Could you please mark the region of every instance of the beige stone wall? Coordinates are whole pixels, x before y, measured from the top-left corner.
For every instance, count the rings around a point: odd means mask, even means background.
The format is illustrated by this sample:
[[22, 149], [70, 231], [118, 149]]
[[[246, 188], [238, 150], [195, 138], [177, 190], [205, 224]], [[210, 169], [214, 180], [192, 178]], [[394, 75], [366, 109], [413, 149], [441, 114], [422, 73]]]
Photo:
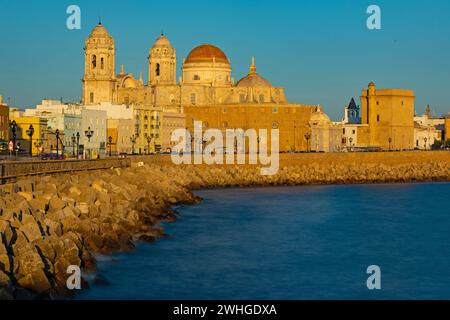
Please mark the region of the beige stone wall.
[[[227, 129], [241, 129], [245, 130], [250, 129], [265, 129], [270, 130], [274, 128], [278, 128], [280, 132], [279, 142], [281, 152], [296, 151], [307, 151], [307, 143], [304, 135], [309, 131], [309, 121], [313, 106], [289, 104], [281, 105], [255, 105], [245, 104], [241, 105], [237, 104], [235, 105], [225, 105], [198, 107], [186, 107], [184, 110], [186, 114], [186, 125], [189, 131], [193, 132], [193, 128], [194, 121], [202, 121], [205, 129], [209, 128], [218, 129], [224, 132]], [[270, 138], [268, 143], [271, 143]]]

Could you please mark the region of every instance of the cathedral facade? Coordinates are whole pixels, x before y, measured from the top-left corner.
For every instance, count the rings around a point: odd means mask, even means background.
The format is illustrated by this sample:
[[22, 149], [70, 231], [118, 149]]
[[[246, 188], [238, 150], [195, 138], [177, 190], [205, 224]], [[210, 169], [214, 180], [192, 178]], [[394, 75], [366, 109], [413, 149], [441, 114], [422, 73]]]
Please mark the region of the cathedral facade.
[[[99, 24], [93, 30], [85, 45], [85, 75], [83, 79], [83, 105], [94, 105], [108, 102], [114, 104], [133, 105], [136, 111], [134, 119], [136, 134], [144, 145], [144, 136], [166, 135], [160, 138], [164, 150], [169, 149], [171, 130], [181, 127], [193, 130], [193, 121], [201, 121], [205, 127], [223, 130], [230, 129], [280, 129], [280, 151], [303, 151], [308, 149], [306, 137], [309, 130], [309, 121], [317, 106], [294, 104], [288, 102], [283, 88], [274, 86], [266, 79], [257, 73], [255, 59], [252, 58], [248, 74], [235, 83], [232, 74], [232, 66], [225, 53], [214, 45], [204, 44], [194, 48], [183, 62], [181, 76], [177, 81], [177, 52], [165, 35], [161, 35], [150, 49], [148, 56], [148, 77], [145, 84], [142, 73], [137, 79], [122, 66], [119, 74], [115, 74], [115, 41], [103, 25]], [[162, 115], [161, 128], [166, 121], [171, 122], [171, 127], [156, 133], [155, 128], [160, 125], [145, 126], [145, 121], [150, 117], [155, 117], [155, 113]], [[164, 114], [173, 117], [168, 119]]]

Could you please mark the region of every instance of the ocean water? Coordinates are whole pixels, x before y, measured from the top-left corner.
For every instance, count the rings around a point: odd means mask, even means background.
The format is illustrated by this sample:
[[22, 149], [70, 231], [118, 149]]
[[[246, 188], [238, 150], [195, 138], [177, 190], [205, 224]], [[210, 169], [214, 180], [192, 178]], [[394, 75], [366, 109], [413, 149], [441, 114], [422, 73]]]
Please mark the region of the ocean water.
[[[112, 256], [101, 260], [99, 265], [104, 281], [79, 294], [76, 299], [331, 299], [450, 299], [450, 183], [431, 184], [403, 184], [328, 186], [312, 186], [211, 190], [197, 192], [205, 200], [201, 205], [179, 207], [180, 219], [173, 223], [165, 223], [164, 228], [171, 237], [152, 244], [139, 244], [136, 251]], [[375, 264], [381, 268], [381, 290], [370, 291], [367, 287], [367, 267]]]

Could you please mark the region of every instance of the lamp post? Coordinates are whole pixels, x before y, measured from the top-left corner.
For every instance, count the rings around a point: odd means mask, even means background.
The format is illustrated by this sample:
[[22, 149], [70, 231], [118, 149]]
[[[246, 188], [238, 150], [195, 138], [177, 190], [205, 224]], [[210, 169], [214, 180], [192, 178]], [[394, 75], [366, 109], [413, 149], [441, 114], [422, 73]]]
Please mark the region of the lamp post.
[[72, 150], [73, 148], [72, 152], [74, 158], [75, 156], [75, 150], [77, 139], [75, 134], [73, 134], [71, 138], [72, 144]]
[[[85, 131], [85, 135], [88, 139], [88, 143], [90, 143], [92, 136], [93, 138], [94, 133], [95, 132], [91, 130], [91, 127], [88, 127], [88, 130]], [[89, 148], [89, 157], [91, 157], [91, 151]]]
[[59, 156], [59, 135], [60, 133], [58, 128], [55, 132], [56, 140], [56, 152], [57, 150], [56, 155], [58, 159]]
[[112, 148], [113, 140], [112, 136], [109, 136], [108, 139], [109, 153], [109, 157], [112, 157]]
[[79, 156], [79, 148], [80, 134], [81, 133], [77, 132], [76, 137], [77, 148], [75, 149], [77, 150], [76, 153], [77, 151], [76, 155], [78, 160]]
[[392, 143], [392, 139], [390, 136], [388, 140], [389, 144], [389, 151], [392, 151], [391, 145]]
[[34, 128], [32, 124], [30, 124], [29, 128], [26, 132], [27, 136], [28, 135], [30, 139], [30, 145], [29, 149], [30, 157], [34, 156], [32, 154], [32, 138], [34, 134]]
[[132, 144], [132, 155], [136, 154], [135, 153], [135, 146], [138, 136], [138, 134], [134, 134], [130, 139], [130, 140]]
[[311, 133], [309, 132], [308, 131], [305, 135], [305, 139], [307, 143], [307, 152], [310, 152], [310, 147], [309, 142], [311, 139]]
[[425, 151], [427, 151], [427, 144], [428, 138], [426, 137], [424, 138], [425, 146]]
[[[17, 132], [17, 124], [15, 120], [14, 120], [10, 123], [10, 127], [13, 139], [13, 149], [15, 152], [16, 148]], [[16, 156], [17, 158], [17, 154], [16, 152]]]
[[150, 144], [152, 139], [150, 135], [146, 135], [147, 145], [147, 153], [149, 156], [150, 152]]
[[353, 138], [351, 137], [349, 138], [350, 146], [350, 151], [352, 151], [353, 142]]

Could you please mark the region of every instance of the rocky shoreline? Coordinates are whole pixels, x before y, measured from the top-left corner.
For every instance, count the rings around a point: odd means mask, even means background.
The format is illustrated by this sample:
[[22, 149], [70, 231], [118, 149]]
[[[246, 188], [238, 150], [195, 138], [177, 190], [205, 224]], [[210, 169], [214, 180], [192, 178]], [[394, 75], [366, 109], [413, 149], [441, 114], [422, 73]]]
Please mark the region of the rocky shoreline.
[[283, 166], [276, 176], [261, 176], [257, 166], [177, 166], [152, 162], [150, 157], [146, 163], [134, 163], [131, 168], [113, 169], [29, 178], [0, 187], [0, 299], [21, 299], [50, 298], [70, 294], [66, 288], [67, 266], [76, 265], [85, 270], [95, 270], [94, 253], [105, 254], [133, 249], [136, 241], [153, 241], [165, 234], [159, 225], [161, 221], [170, 221], [176, 219], [176, 213], [171, 209], [174, 205], [199, 203], [200, 199], [193, 194], [191, 190], [212, 188], [292, 185], [333, 184], [450, 181], [450, 162], [445, 160], [395, 164], [358, 162], [321, 164], [315, 163]]

